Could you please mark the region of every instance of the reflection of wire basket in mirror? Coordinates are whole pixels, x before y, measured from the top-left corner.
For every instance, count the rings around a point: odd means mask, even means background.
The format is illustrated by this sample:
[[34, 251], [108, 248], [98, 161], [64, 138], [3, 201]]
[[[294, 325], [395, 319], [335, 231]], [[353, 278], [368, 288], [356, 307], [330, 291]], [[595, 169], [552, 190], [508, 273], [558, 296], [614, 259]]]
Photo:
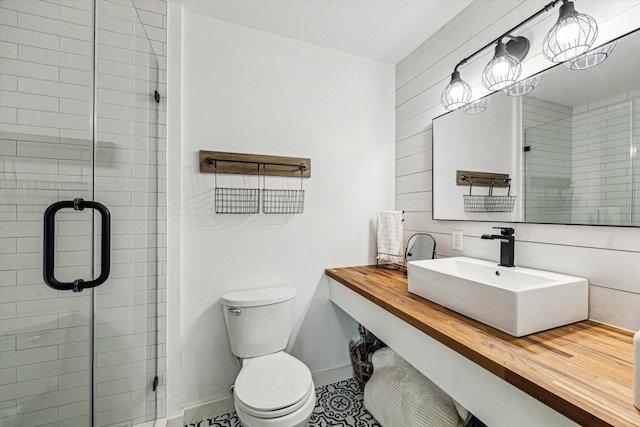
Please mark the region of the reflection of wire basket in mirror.
[[302, 214], [304, 207], [304, 190], [280, 190], [262, 189], [262, 210], [264, 214]]
[[241, 188], [229, 188], [215, 187], [215, 210], [216, 214], [255, 214], [259, 213], [259, 201], [260, 189], [253, 188], [249, 189]]
[[515, 204], [516, 196], [504, 196], [482, 195], [463, 195], [465, 212], [512, 212]]
[[503, 179], [501, 178], [496, 181], [500, 182], [503, 181], [508, 184], [507, 195], [502, 196], [494, 196], [493, 191], [496, 180], [494, 177], [482, 178], [481, 179], [489, 180], [488, 191], [488, 195], [472, 195], [473, 183], [473, 177], [469, 176], [467, 177], [463, 176], [461, 179], [469, 181], [469, 194], [463, 195], [465, 212], [512, 212], [515, 204], [516, 196], [510, 196], [511, 184], [511, 179], [509, 178]]

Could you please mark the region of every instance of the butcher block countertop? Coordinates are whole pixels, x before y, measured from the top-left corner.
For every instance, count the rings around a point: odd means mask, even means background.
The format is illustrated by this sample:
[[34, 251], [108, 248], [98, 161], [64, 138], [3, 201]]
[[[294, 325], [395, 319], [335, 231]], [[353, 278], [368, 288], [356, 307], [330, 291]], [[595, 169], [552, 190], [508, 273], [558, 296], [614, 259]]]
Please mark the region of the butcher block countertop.
[[517, 338], [459, 314], [423, 298], [408, 292], [407, 278], [402, 272], [367, 266], [326, 269], [325, 274], [365, 298], [531, 396], [578, 423], [587, 426], [640, 426], [640, 411], [633, 406], [633, 362], [633, 333], [588, 320]]

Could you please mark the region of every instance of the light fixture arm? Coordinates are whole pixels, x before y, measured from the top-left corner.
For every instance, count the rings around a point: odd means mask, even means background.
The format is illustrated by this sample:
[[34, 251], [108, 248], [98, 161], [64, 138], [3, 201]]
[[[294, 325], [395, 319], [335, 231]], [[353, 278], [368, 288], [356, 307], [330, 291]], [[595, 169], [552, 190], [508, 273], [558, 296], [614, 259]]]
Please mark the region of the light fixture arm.
[[471, 59], [489, 47], [495, 44], [500, 42], [503, 38], [508, 37], [512, 39], [518, 39], [510, 35], [514, 31], [544, 13], [554, 8], [557, 4], [561, 2], [565, 5], [569, 0], [554, 0], [545, 6], [537, 12], [506, 32], [485, 45], [479, 49], [475, 52], [463, 59], [455, 66], [454, 71], [457, 71], [458, 68], [466, 63]]

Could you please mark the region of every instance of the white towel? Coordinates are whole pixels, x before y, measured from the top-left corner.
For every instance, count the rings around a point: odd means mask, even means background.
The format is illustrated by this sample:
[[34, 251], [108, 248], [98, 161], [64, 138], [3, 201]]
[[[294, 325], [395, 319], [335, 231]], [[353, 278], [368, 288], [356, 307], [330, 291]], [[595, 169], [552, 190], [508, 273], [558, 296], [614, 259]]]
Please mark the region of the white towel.
[[403, 249], [403, 236], [402, 215], [402, 211], [379, 211], [377, 217], [377, 260], [393, 262], [402, 262], [404, 256]]
[[364, 404], [367, 410], [385, 427], [461, 427], [466, 425], [467, 418], [471, 417], [467, 410], [460, 406], [448, 395], [411, 365], [389, 348], [385, 347], [375, 352], [372, 359], [374, 371], [364, 390]]

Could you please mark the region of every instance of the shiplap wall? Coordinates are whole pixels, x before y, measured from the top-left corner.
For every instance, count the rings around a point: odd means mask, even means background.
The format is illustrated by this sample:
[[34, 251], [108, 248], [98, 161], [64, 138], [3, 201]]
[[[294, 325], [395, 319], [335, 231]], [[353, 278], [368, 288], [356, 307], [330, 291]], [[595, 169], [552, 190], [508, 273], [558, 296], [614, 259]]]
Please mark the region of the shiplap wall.
[[[546, 1], [475, 1], [405, 59], [396, 66], [396, 209], [405, 211], [405, 238], [418, 231], [431, 233], [436, 239], [438, 256], [468, 256], [497, 260], [499, 256], [498, 243], [479, 239], [481, 235], [500, 223], [432, 221], [431, 173], [432, 163], [431, 119], [446, 112], [440, 103], [440, 96], [456, 63], [545, 6]], [[634, 330], [640, 328], [640, 281], [640, 228], [593, 227], [533, 224], [512, 224], [516, 230], [516, 264], [586, 277], [590, 280], [590, 315], [592, 319]], [[618, 1], [596, 2], [580, 1], [575, 3], [578, 11], [592, 15], [599, 22], [598, 45], [637, 28], [640, 17], [640, 1]], [[557, 8], [521, 28], [515, 33], [528, 37], [532, 43], [530, 52], [523, 64], [523, 76], [531, 75], [547, 67], [548, 63], [541, 53], [541, 43], [545, 33], [557, 18]], [[493, 52], [489, 49], [460, 69], [462, 77], [472, 86], [475, 99], [487, 93], [480, 83], [481, 71]], [[463, 252], [451, 250], [451, 230], [461, 230], [465, 233]]]

